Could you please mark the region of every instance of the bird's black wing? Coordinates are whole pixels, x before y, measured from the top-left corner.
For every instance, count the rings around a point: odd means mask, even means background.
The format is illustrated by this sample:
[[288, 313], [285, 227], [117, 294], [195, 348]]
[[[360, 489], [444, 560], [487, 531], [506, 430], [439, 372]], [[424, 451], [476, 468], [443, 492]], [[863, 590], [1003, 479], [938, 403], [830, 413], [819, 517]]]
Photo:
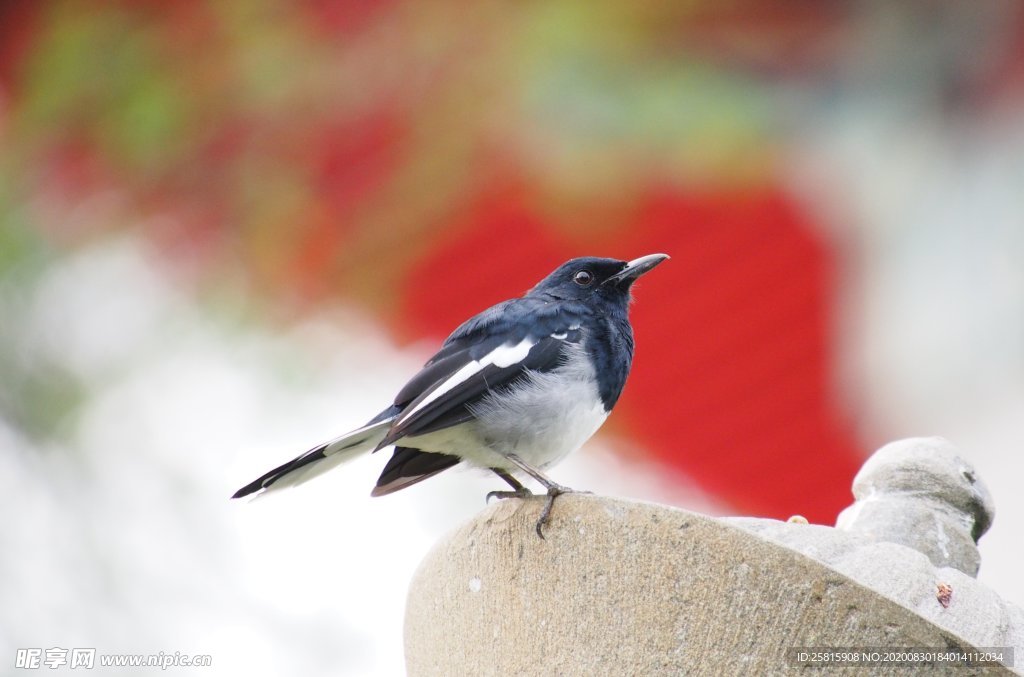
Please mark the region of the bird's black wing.
[[439, 351], [399, 393], [394, 403], [403, 409], [377, 449], [393, 444], [403, 438], [440, 430], [471, 419], [471, 406], [488, 393], [510, 385], [530, 371], [550, 371], [563, 363], [563, 350], [566, 344], [581, 341], [580, 314], [576, 308], [568, 304], [547, 302], [529, 298], [520, 298], [500, 304], [469, 320], [451, 335]]

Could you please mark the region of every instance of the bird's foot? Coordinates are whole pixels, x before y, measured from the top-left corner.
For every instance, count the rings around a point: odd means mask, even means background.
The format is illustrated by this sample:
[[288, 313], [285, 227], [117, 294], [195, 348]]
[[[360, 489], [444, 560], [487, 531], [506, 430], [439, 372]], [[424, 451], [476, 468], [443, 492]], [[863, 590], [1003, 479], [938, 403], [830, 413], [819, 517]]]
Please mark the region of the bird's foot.
[[545, 538], [542, 531], [544, 526], [549, 522], [552, 509], [556, 498], [561, 495], [567, 493], [591, 493], [577, 491], [568, 487], [560, 485], [551, 482], [547, 487], [547, 500], [535, 526], [536, 532], [541, 539]]
[[515, 490], [491, 491], [486, 495], [485, 502], [488, 503], [493, 498], [501, 499], [518, 498], [525, 499], [533, 496], [534, 494], [527, 488], [521, 486]]
[[[570, 488], [556, 483], [515, 455], [510, 453], [506, 458], [513, 464], [540, 483], [547, 491], [547, 500], [535, 527], [537, 533], [540, 538], [544, 540], [543, 526], [548, 523], [555, 499], [560, 495], [567, 493], [591, 493], [589, 492], [578, 492]], [[491, 492], [488, 496], [501, 494], [524, 497], [520, 492], [524, 490], [526, 495], [531, 495], [529, 491], [525, 490], [519, 482], [506, 472], [498, 469], [491, 469], [516, 489], [511, 492]]]
[[[540, 538], [544, 539], [543, 528], [549, 521], [555, 499], [562, 494], [571, 493], [592, 493], [585, 491], [578, 491], [568, 487], [552, 483], [547, 488], [546, 501], [535, 527], [536, 532]], [[486, 496], [486, 502], [490, 502], [491, 498], [504, 499], [515, 498], [526, 499], [536, 496], [529, 489], [522, 487], [516, 490], [491, 491]]]

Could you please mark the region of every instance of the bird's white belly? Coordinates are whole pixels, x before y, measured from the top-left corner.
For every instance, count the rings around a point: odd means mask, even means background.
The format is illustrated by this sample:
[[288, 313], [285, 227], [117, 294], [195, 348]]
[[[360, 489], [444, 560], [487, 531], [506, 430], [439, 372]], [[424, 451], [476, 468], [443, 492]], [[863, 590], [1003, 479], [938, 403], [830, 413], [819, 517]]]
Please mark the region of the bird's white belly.
[[[558, 371], [547, 374], [536, 374], [525, 384], [506, 397], [486, 399], [477, 409], [476, 429], [486, 448], [502, 457], [513, 453], [530, 466], [539, 469], [551, 467], [582, 446], [602, 425], [607, 416], [594, 384], [581, 380], [567, 380], [558, 377]], [[516, 467], [499, 457], [500, 464], [495, 466], [514, 470]]]
[[581, 350], [573, 346], [570, 358], [563, 366], [547, 373], [535, 372], [526, 381], [500, 396], [489, 395], [472, 408], [476, 420], [443, 430], [402, 440], [402, 445], [461, 456], [474, 465], [517, 471], [517, 467], [506, 459], [507, 454], [514, 454], [527, 464], [540, 470], [551, 467], [579, 448], [599, 429], [608, 415], [599, 396], [592, 366]]

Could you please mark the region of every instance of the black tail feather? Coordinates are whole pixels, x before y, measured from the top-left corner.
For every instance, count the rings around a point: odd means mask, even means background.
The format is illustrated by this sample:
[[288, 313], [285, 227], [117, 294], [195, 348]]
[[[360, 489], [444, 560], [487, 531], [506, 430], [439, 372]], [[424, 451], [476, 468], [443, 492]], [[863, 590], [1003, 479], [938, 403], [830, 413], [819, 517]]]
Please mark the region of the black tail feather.
[[325, 451], [328, 445], [322, 445], [270, 471], [238, 490], [231, 498], [235, 499], [244, 497], [268, 487], [282, 477], [310, 464], [326, 458]]

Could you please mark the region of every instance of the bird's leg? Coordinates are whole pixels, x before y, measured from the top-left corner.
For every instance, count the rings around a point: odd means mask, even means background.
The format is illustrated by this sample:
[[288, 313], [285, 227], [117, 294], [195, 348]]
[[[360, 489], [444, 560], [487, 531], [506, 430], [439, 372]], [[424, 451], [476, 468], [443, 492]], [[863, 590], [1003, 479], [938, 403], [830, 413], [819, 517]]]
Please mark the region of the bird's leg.
[[532, 492], [523, 485], [514, 477], [506, 471], [496, 468], [491, 468], [492, 471], [512, 487], [513, 491], [491, 491], [486, 496], [486, 503], [492, 498], [504, 499], [509, 498], [526, 498], [533, 495]]
[[527, 464], [514, 454], [508, 454], [506, 458], [537, 481], [547, 489], [548, 499], [536, 524], [536, 533], [543, 539], [542, 527], [549, 521], [550, 516], [556, 497], [565, 493], [573, 493], [575, 490], [565, 486], [555, 483], [539, 471]]

